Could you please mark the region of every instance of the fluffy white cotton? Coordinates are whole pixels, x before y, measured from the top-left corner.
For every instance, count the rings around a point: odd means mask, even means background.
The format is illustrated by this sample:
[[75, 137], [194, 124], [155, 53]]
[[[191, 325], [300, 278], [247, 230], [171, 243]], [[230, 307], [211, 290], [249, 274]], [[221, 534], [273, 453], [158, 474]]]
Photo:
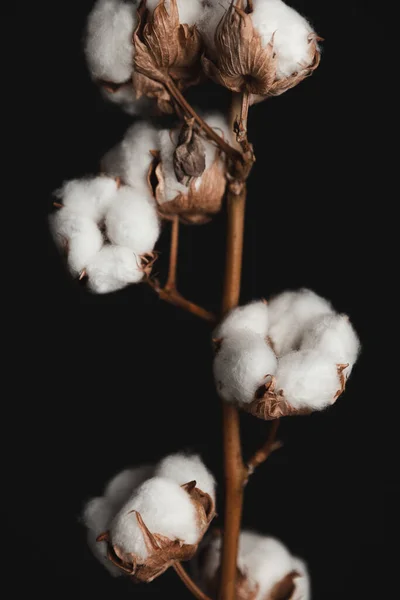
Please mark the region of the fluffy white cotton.
[[308, 21], [292, 8], [280, 0], [253, 0], [254, 11], [251, 16], [254, 25], [260, 34], [264, 45], [268, 44], [274, 34], [274, 49], [277, 55], [277, 79], [289, 76], [310, 64], [310, 47], [308, 37], [313, 30]]
[[269, 323], [268, 312], [268, 307], [264, 301], [254, 301], [244, 306], [238, 307], [230, 311], [220, 324], [215, 329], [213, 333], [213, 338], [223, 338], [242, 329], [248, 330], [258, 334], [263, 337], [267, 337]]
[[333, 314], [320, 317], [311, 323], [305, 332], [301, 344], [301, 349], [314, 349], [330, 357], [337, 364], [342, 364], [349, 363], [349, 367], [343, 371], [347, 377], [350, 373], [352, 368], [357, 358], [360, 348], [360, 343], [358, 337], [351, 324], [347, 315], [341, 315]]
[[[259, 586], [255, 600], [264, 600], [269, 594], [277, 583], [294, 570], [298, 570], [304, 576], [296, 579], [296, 591], [295, 600], [309, 600], [309, 585], [307, 571], [304, 563], [291, 555], [284, 545], [276, 539], [258, 534], [250, 531], [241, 531], [239, 542], [238, 559], [237, 563], [240, 570], [248, 579], [251, 586]], [[207, 549], [202, 570], [204, 578], [209, 581], [213, 579], [220, 563], [220, 559], [222, 543], [221, 536], [213, 539]], [[304, 593], [304, 597], [299, 595], [300, 590]]]
[[336, 393], [341, 387], [340, 381], [335, 361], [330, 357], [315, 350], [303, 350], [287, 354], [280, 359], [276, 375], [276, 391], [283, 390], [284, 396], [294, 408], [308, 408], [319, 410], [333, 404]]
[[180, 540], [184, 543], [191, 544], [197, 543], [200, 535], [197, 524], [197, 516], [195, 506], [191, 500], [189, 494], [175, 482], [161, 477], [155, 477], [144, 482], [122, 508], [113, 520], [110, 531], [113, 544], [118, 546], [125, 552], [133, 553], [145, 560], [148, 554], [142, 532], [137, 521], [136, 515], [133, 511], [139, 512], [145, 524], [151, 532], [161, 534], [172, 540]]
[[226, 0], [207, 0], [203, 2], [204, 6], [202, 14], [197, 23], [197, 27], [202, 35], [208, 54], [216, 59], [215, 34], [217, 27], [230, 5], [230, 1]]
[[143, 272], [140, 267], [140, 258], [133, 251], [128, 248], [120, 246], [106, 245], [100, 251], [86, 267], [86, 271], [89, 279], [88, 286], [93, 292], [100, 293], [109, 293], [121, 289], [129, 284], [138, 283], [143, 277]]
[[69, 209], [77, 214], [84, 216], [97, 222], [104, 218], [106, 212], [117, 190], [117, 182], [111, 177], [98, 176], [72, 180], [63, 183], [62, 187], [53, 194], [59, 198], [64, 207]]
[[105, 223], [107, 235], [110, 241], [114, 244], [127, 247], [134, 251], [138, 256], [152, 251], [160, 233], [160, 223], [154, 200], [149, 191], [139, 190], [126, 186], [121, 186], [117, 192], [109, 209], [106, 215]]
[[[202, 5], [201, 0], [177, 0], [178, 9], [179, 13], [179, 17], [180, 23], [184, 24], [193, 25], [199, 19], [202, 12]], [[147, 0], [146, 5], [148, 9], [152, 12], [156, 7], [159, 4], [160, 0]], [[165, 5], [168, 12], [169, 10], [169, 0], [165, 0]]]
[[83, 521], [87, 528], [87, 542], [94, 555], [109, 572], [114, 576], [118, 576], [122, 574], [121, 570], [111, 563], [107, 557], [107, 545], [105, 541], [97, 543], [96, 539], [99, 535], [107, 531], [110, 522], [114, 515], [113, 508], [111, 504], [103, 497], [98, 497], [90, 500], [85, 506], [83, 514]]
[[225, 338], [214, 359], [214, 375], [218, 392], [224, 400], [233, 402], [248, 403], [253, 401], [257, 389], [267, 381], [267, 376], [275, 373], [277, 366], [277, 358], [262, 336], [246, 330], [241, 330]]
[[88, 17], [87, 26], [87, 34], [85, 44], [85, 52], [90, 72], [93, 78], [119, 83], [123, 82], [129, 79], [132, 73], [133, 63], [133, 51], [132, 36], [137, 23], [136, 3], [122, 0], [98, 0]]
[[89, 262], [93, 260], [103, 245], [103, 237], [95, 222], [90, 219], [75, 212], [69, 208], [60, 209], [50, 217], [50, 228], [54, 239], [60, 248], [67, 248], [67, 260], [68, 266], [72, 274], [79, 275]]
[[127, 130], [122, 141], [105, 154], [102, 160], [102, 167], [109, 175], [121, 177], [124, 183], [133, 187], [148, 190], [147, 176], [153, 157], [150, 153], [151, 150], [158, 150], [159, 146], [158, 131], [150, 124], [146, 122], [137, 122]]
[[104, 498], [113, 506], [114, 512], [113, 517], [132, 494], [135, 488], [136, 488], [146, 480], [153, 476], [154, 467], [147, 465], [138, 467], [129, 468], [122, 471], [112, 478], [108, 483], [104, 491]]
[[158, 465], [155, 471], [155, 475], [161, 477], [172, 480], [181, 485], [196, 480], [196, 486], [204, 492], [209, 494], [215, 503], [215, 480], [213, 476], [208, 470], [201, 459], [199, 455], [193, 455], [178, 453], [165, 457]]
[[137, 99], [132, 83], [127, 84], [122, 86], [114, 92], [107, 91], [103, 86], [100, 86], [101, 94], [105, 100], [118, 105], [128, 114], [132, 116], [143, 115], [151, 112], [151, 110], [154, 105], [154, 100], [143, 96]]
[[320, 316], [334, 313], [330, 303], [310, 290], [306, 289], [301, 289], [297, 291], [288, 291], [276, 296], [268, 303], [270, 324], [269, 331], [275, 350], [278, 356], [282, 356], [288, 352], [298, 349], [305, 331], [313, 320]]
[[[222, 113], [216, 112], [212, 112], [203, 114], [203, 118], [211, 128], [213, 128], [225, 141], [230, 142], [232, 141], [232, 132], [230, 129], [228, 121]], [[211, 166], [215, 159], [218, 149], [215, 143], [210, 141], [205, 137], [203, 137], [203, 141], [205, 152], [205, 168], [207, 169]]]
[[295, 583], [296, 587], [292, 600], [310, 600], [311, 596], [311, 590], [310, 579], [306, 563], [302, 560], [295, 557], [293, 560], [293, 569], [301, 575], [295, 579]]

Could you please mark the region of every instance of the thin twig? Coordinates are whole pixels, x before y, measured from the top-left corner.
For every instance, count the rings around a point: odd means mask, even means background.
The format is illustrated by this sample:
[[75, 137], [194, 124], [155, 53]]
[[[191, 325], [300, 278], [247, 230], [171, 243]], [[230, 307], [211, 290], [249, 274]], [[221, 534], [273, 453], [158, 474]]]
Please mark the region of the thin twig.
[[282, 447], [283, 443], [279, 441], [276, 441], [276, 435], [279, 427], [280, 419], [275, 419], [272, 423], [267, 440], [255, 454], [251, 458], [247, 463], [247, 467], [248, 471], [246, 480], [246, 484], [248, 478], [255, 470], [259, 465], [266, 461], [269, 456], [276, 450]]
[[211, 600], [196, 584], [191, 578], [180, 562], [174, 562], [172, 566], [184, 584], [191, 593], [199, 600]]
[[171, 229], [170, 255], [169, 258], [169, 269], [167, 281], [164, 287], [164, 291], [168, 292], [172, 291], [176, 291], [177, 263], [178, 257], [179, 235], [179, 218], [176, 214], [173, 218]]
[[200, 306], [186, 299], [176, 290], [166, 290], [161, 287], [158, 282], [148, 279], [147, 282], [157, 293], [161, 299], [173, 305], [183, 309], [213, 324], [217, 322], [216, 316]]

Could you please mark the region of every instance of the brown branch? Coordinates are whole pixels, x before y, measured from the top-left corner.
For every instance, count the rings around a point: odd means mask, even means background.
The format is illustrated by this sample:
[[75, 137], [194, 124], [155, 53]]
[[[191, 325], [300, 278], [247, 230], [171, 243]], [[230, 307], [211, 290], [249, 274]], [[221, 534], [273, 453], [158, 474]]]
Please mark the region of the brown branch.
[[173, 305], [183, 309], [213, 324], [217, 322], [216, 316], [200, 306], [186, 299], [176, 290], [166, 290], [161, 287], [158, 282], [148, 278], [147, 282], [159, 296], [163, 300]]
[[172, 219], [171, 234], [170, 250], [169, 263], [169, 268], [167, 282], [164, 287], [164, 291], [168, 292], [172, 291], [176, 291], [177, 263], [178, 258], [179, 236], [179, 218], [176, 214]]
[[247, 463], [247, 477], [245, 483], [247, 483], [248, 478], [260, 464], [267, 460], [268, 457], [276, 450], [282, 447], [282, 442], [276, 440], [276, 436], [279, 426], [280, 420], [275, 418], [272, 423], [267, 440], [255, 454], [251, 458]]
[[191, 578], [184, 568], [180, 562], [174, 562], [172, 566], [184, 584], [191, 593], [199, 600], [211, 600], [196, 584]]

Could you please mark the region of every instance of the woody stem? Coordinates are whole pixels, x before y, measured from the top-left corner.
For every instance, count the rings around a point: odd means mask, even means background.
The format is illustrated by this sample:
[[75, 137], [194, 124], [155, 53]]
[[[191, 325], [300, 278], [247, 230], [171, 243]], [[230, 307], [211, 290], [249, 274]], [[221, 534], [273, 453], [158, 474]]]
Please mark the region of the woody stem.
[[[223, 436], [225, 487], [225, 505], [224, 526], [219, 600], [235, 600], [236, 594], [236, 573], [237, 557], [243, 502], [243, 486], [247, 473], [243, 463], [241, 446], [239, 412], [233, 404], [223, 403]], [[237, 305], [239, 301], [241, 276], [246, 192], [245, 182], [230, 182], [227, 198], [227, 210], [228, 214], [225, 276], [222, 309], [222, 316]], [[235, 93], [232, 98], [231, 117], [232, 129], [236, 117], [239, 113], [242, 100], [241, 95]]]
[[168, 278], [163, 290], [167, 292], [176, 289], [177, 262], [178, 257], [179, 235], [179, 217], [175, 215], [172, 222], [171, 233], [170, 249]]
[[199, 600], [211, 600], [195, 583], [191, 578], [184, 568], [180, 562], [174, 562], [172, 566], [184, 584], [193, 595]]
[[282, 446], [281, 442], [276, 442], [276, 436], [279, 426], [280, 420], [275, 418], [272, 423], [267, 440], [261, 447], [251, 458], [247, 463], [248, 475], [249, 477], [259, 465], [266, 461], [272, 452]]

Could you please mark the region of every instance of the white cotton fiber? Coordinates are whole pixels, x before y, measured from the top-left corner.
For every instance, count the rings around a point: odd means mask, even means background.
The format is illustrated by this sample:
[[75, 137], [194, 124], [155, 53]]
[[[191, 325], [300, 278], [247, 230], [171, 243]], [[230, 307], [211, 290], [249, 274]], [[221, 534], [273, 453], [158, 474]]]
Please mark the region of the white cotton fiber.
[[313, 29], [306, 19], [292, 8], [280, 0], [253, 0], [254, 11], [251, 16], [254, 25], [261, 36], [263, 45], [267, 46], [274, 34], [274, 50], [277, 56], [277, 79], [287, 77], [306, 67], [310, 64], [310, 47], [308, 38]]
[[256, 390], [267, 381], [267, 376], [275, 373], [277, 366], [277, 358], [262, 336], [246, 330], [241, 330], [236, 333], [224, 338], [214, 360], [214, 375], [218, 392], [223, 399], [230, 402], [249, 403], [254, 400]]
[[147, 528], [153, 533], [158, 533], [167, 537], [172, 540], [181, 540], [184, 544], [197, 544], [200, 534], [197, 523], [197, 515], [194, 503], [192, 502], [188, 493], [175, 482], [161, 477], [153, 477], [142, 484], [114, 518], [110, 528], [112, 543], [120, 548], [126, 553], [133, 553], [144, 560], [149, 554], [140, 528], [134, 511], [139, 512]]
[[102, 168], [110, 175], [114, 176], [119, 176], [125, 184], [138, 188], [148, 190], [147, 176], [153, 157], [149, 151], [159, 149], [158, 131], [150, 124], [145, 122], [138, 122], [131, 126], [126, 132], [122, 141], [105, 154], [102, 160]]
[[131, 77], [133, 65], [133, 51], [132, 36], [137, 23], [136, 3], [122, 0], [98, 0], [88, 17], [87, 26], [87, 34], [85, 42], [85, 52], [90, 72], [93, 78], [119, 83], [126, 81]]
[[62, 187], [53, 194], [59, 198], [64, 207], [70, 209], [77, 214], [87, 217], [97, 222], [104, 218], [105, 213], [113, 198], [117, 189], [117, 183], [113, 177], [98, 176], [72, 180], [63, 183]]
[[119, 246], [105, 245], [90, 263], [86, 267], [86, 271], [89, 279], [88, 286], [93, 292], [100, 293], [109, 293], [121, 289], [129, 284], [138, 283], [143, 277], [143, 272], [140, 267], [140, 257], [128, 248]]
[[[202, 12], [202, 7], [201, 0], [177, 0], [178, 9], [179, 13], [179, 19], [180, 23], [184, 24], [193, 25], [199, 18]], [[153, 12], [156, 7], [160, 2], [160, 0], [147, 0], [146, 5], [150, 12]], [[169, 10], [169, 0], [165, 0], [165, 6], [168, 12]]]
[[291, 600], [310, 600], [311, 596], [311, 590], [310, 579], [306, 563], [302, 560], [294, 556], [293, 561], [293, 570], [300, 574], [300, 577], [296, 577], [294, 581], [296, 586], [295, 591]]
[[148, 191], [140, 190], [127, 186], [121, 186], [117, 192], [109, 209], [106, 215], [105, 223], [107, 236], [112, 243], [120, 246], [124, 246], [131, 249], [139, 256], [152, 251], [160, 233], [160, 222], [154, 200]]
[[[296, 594], [293, 600], [309, 600], [309, 588], [308, 577], [304, 563], [291, 555], [285, 546], [279, 540], [249, 531], [242, 531], [240, 535], [237, 564], [242, 574], [247, 578], [249, 587], [255, 590], [259, 586], [254, 600], [266, 600], [276, 584], [294, 570], [300, 571], [306, 581], [302, 582], [303, 577], [295, 578], [296, 586]], [[222, 541], [220, 536], [211, 541], [206, 550], [202, 573], [206, 581], [212, 581], [220, 564]], [[297, 593], [301, 589], [304, 593], [304, 598]]]
[[122, 471], [112, 478], [108, 483], [104, 491], [104, 497], [113, 507], [114, 512], [113, 517], [122, 506], [129, 498], [137, 487], [152, 476], [154, 471], [154, 467], [147, 465], [137, 467], [129, 468]]
[[118, 105], [128, 114], [132, 116], [140, 115], [144, 115], [152, 111], [150, 110], [154, 105], [154, 100], [143, 96], [139, 98], [136, 98], [136, 94], [131, 82], [122, 86], [117, 90], [113, 92], [108, 91], [102, 86], [100, 86], [101, 94], [105, 100]]
[[90, 500], [86, 505], [83, 512], [83, 521], [87, 528], [87, 542], [94, 555], [109, 572], [114, 576], [122, 575], [122, 571], [110, 562], [107, 556], [107, 544], [105, 541], [97, 542], [96, 538], [101, 534], [106, 532], [115, 513], [111, 504], [104, 497], [98, 497]]
[[156, 466], [155, 475], [169, 479], [174, 481], [180, 485], [196, 480], [196, 487], [209, 494], [215, 503], [215, 480], [213, 476], [208, 470], [201, 459], [199, 455], [194, 455], [178, 453], [166, 457]]
[[207, 54], [216, 59], [215, 37], [215, 33], [218, 25], [228, 9], [230, 5], [230, 0], [205, 0], [202, 14], [197, 23], [197, 27], [201, 34], [207, 50]]
[[336, 392], [341, 389], [340, 381], [335, 361], [330, 357], [315, 350], [303, 350], [287, 354], [279, 360], [276, 376], [276, 391], [282, 390], [286, 400], [296, 409], [305, 408], [320, 410], [334, 403]]
[[258, 334], [263, 337], [267, 337], [269, 323], [268, 312], [268, 307], [264, 301], [255, 301], [246, 305], [235, 308], [228, 313], [228, 314], [213, 332], [213, 338], [223, 338], [242, 329], [248, 330]]
[[360, 348], [360, 342], [351, 324], [347, 315], [341, 315], [333, 314], [320, 317], [311, 323], [305, 332], [301, 344], [301, 350], [313, 349], [330, 357], [337, 364], [344, 364], [349, 363], [349, 367], [342, 372], [348, 376], [357, 358]]
[[269, 335], [274, 345], [274, 349], [279, 357], [289, 352], [298, 349], [305, 331], [313, 320], [320, 316], [334, 313], [330, 303], [310, 290], [306, 289], [301, 289], [297, 291], [291, 291], [285, 292], [271, 299], [268, 304], [270, 325], [269, 330]]

